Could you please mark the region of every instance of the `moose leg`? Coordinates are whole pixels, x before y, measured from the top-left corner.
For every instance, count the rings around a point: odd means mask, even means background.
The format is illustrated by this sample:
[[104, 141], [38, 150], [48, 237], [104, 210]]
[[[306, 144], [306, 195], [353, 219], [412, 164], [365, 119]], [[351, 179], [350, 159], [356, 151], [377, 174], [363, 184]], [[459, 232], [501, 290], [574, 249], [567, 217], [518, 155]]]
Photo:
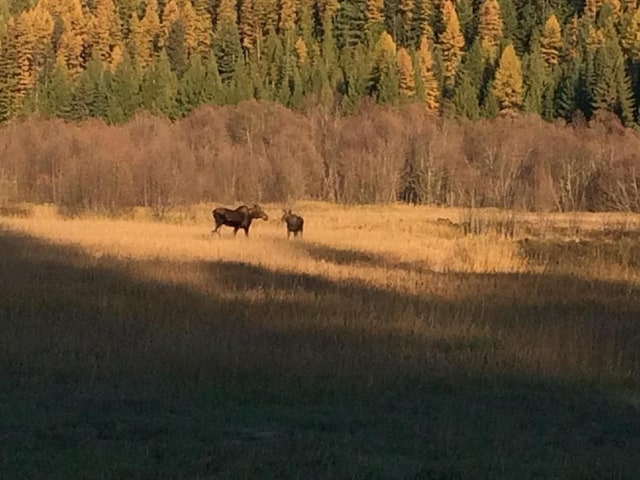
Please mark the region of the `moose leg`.
[[239, 229], [239, 227], [234, 227], [234, 237], [236, 236]]
[[287, 240], [291, 239], [290, 238], [290, 232], [291, 234], [290, 230], [287, 230]]
[[249, 232], [249, 228], [248, 227], [244, 227], [245, 237], [248, 237], [249, 235], [248, 230]]

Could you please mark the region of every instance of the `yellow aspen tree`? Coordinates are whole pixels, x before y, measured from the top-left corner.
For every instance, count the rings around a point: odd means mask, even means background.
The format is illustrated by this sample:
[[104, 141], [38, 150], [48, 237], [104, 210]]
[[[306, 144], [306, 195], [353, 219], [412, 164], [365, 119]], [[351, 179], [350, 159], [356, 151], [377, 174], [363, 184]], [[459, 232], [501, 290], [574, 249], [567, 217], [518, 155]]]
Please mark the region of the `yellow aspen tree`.
[[257, 28], [253, 0], [240, 0], [240, 8], [239, 31], [243, 48], [248, 51], [252, 51], [256, 43]]
[[401, 95], [407, 98], [413, 97], [415, 93], [415, 73], [411, 57], [405, 48], [398, 49], [396, 61], [398, 68], [398, 85]]
[[523, 81], [521, 63], [514, 49], [513, 44], [509, 44], [503, 51], [500, 58], [493, 85], [493, 92], [500, 105], [501, 112], [518, 108], [522, 104], [523, 86]]
[[294, 29], [295, 25], [295, 6], [293, 0], [278, 0], [278, 27], [280, 32], [290, 32]]
[[540, 37], [540, 47], [541, 53], [547, 65], [552, 66], [557, 65], [560, 51], [563, 45], [561, 27], [554, 13], [546, 21]]
[[635, 13], [635, 12], [638, 7], [638, 0], [622, 0], [622, 8], [623, 12], [628, 12]]
[[308, 55], [308, 50], [305, 42], [302, 38], [298, 37], [294, 45], [294, 49], [295, 49], [298, 66], [301, 67], [307, 64], [309, 60]]
[[490, 61], [494, 60], [496, 56], [499, 42], [502, 37], [503, 25], [501, 17], [500, 6], [497, 0], [484, 0], [480, 6], [478, 32], [478, 36], [483, 53]]
[[439, 38], [439, 43], [442, 53], [445, 82], [449, 84], [453, 83], [458, 65], [463, 54], [462, 50], [464, 46], [464, 38], [461, 32], [460, 26], [456, 11], [451, 0], [443, 0], [441, 4], [442, 17], [445, 29]]
[[433, 59], [430, 45], [427, 37], [423, 36], [420, 43], [420, 47], [418, 51], [418, 58], [420, 75], [422, 80], [423, 88], [423, 96], [428, 110], [433, 111], [437, 111], [439, 108], [439, 99], [440, 95], [438, 82], [433, 71]]

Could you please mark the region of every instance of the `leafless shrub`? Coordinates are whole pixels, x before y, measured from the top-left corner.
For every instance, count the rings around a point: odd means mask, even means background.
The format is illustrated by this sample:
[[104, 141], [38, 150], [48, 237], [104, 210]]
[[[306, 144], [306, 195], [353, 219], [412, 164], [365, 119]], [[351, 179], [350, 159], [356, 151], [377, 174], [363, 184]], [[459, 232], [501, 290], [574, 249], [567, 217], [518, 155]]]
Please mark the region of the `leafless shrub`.
[[[515, 115], [473, 122], [433, 117], [418, 104], [392, 109], [364, 102], [355, 114], [341, 119], [326, 109], [308, 107], [303, 115], [272, 103], [252, 100], [233, 106], [203, 106], [176, 124], [142, 112], [124, 126], [110, 126], [96, 120], [75, 124], [29, 117], [0, 127], [0, 203], [51, 202], [69, 214], [88, 210], [115, 215], [135, 206], [151, 207], [157, 217], [166, 217], [169, 210], [198, 201], [251, 202], [270, 201], [287, 202], [307, 197], [345, 203], [381, 203], [397, 201], [474, 208], [480, 207], [540, 211], [640, 211], [640, 136], [601, 114], [589, 123], [545, 123], [537, 116]], [[479, 227], [467, 218], [467, 228], [475, 232]]]

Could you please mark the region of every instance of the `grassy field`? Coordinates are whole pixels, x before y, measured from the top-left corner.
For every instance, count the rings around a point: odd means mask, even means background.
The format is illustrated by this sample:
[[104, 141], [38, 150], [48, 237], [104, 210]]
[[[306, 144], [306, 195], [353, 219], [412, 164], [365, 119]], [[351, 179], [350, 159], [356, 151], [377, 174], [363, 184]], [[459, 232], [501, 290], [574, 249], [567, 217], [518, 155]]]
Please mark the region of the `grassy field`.
[[210, 206], [194, 206], [157, 223], [139, 212], [128, 219], [65, 219], [40, 206], [27, 218], [0, 218], [0, 478], [166, 479], [638, 479], [640, 470], [640, 215], [571, 214], [538, 215], [401, 206], [347, 208], [318, 203], [299, 203], [294, 210], [305, 216], [305, 239], [287, 241], [279, 205], [265, 205], [270, 221], [255, 221], [248, 239], [224, 227], [221, 237], [211, 236]]

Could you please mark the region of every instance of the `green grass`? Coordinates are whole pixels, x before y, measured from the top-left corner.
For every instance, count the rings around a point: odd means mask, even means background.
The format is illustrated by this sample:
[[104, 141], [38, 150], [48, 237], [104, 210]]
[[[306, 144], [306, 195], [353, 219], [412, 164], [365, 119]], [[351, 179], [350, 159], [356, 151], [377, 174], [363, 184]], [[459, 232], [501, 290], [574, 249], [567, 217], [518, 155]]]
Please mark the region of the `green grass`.
[[[241, 260], [187, 262], [92, 256], [78, 249], [0, 229], [0, 478], [191, 479], [297, 478], [304, 479], [640, 479], [640, 337], [638, 288], [628, 284], [580, 279], [560, 272], [511, 274], [435, 273], [409, 263], [388, 261], [384, 267], [401, 275], [414, 273], [470, 291], [468, 296], [419, 295], [308, 273], [277, 271]], [[327, 263], [376, 265], [386, 260], [372, 254], [302, 242], [291, 246]], [[209, 291], [162, 279], [163, 271], [169, 278], [196, 273]], [[532, 258], [556, 253], [558, 248], [544, 244]], [[227, 294], [263, 290], [267, 299]], [[159, 276], [139, 274], [153, 269]]]

